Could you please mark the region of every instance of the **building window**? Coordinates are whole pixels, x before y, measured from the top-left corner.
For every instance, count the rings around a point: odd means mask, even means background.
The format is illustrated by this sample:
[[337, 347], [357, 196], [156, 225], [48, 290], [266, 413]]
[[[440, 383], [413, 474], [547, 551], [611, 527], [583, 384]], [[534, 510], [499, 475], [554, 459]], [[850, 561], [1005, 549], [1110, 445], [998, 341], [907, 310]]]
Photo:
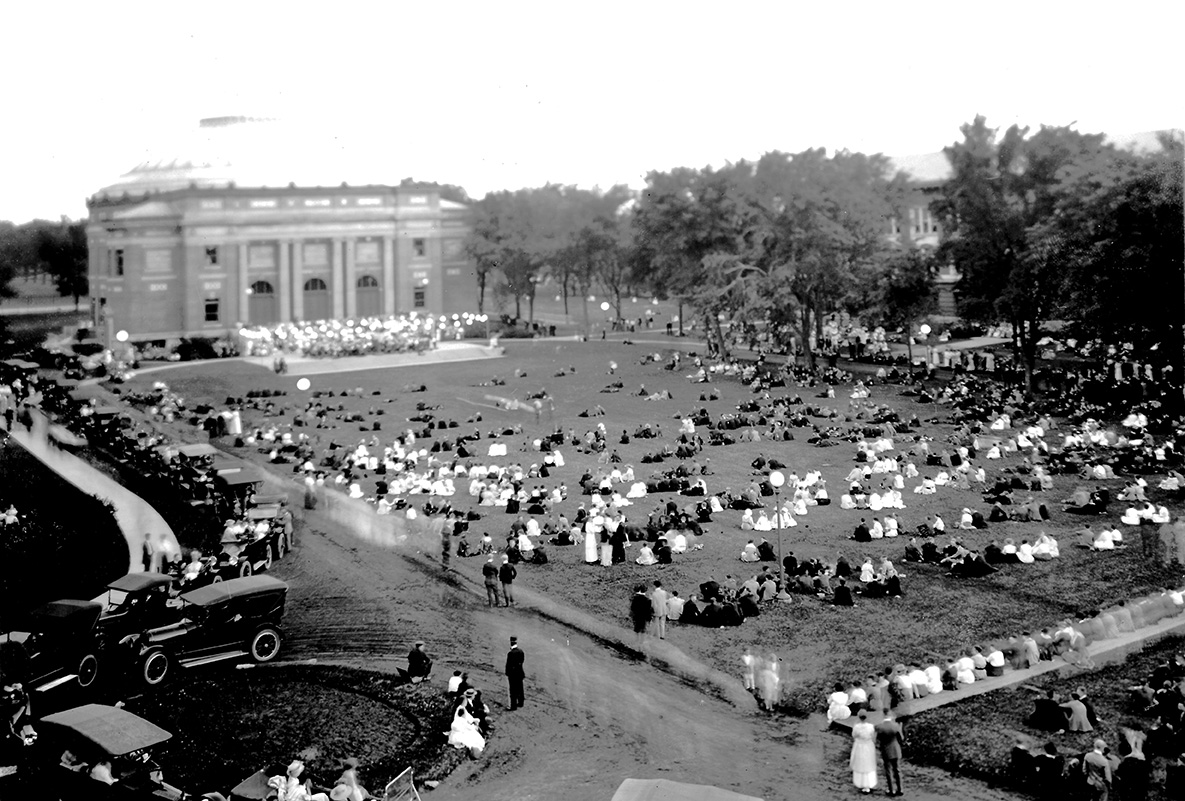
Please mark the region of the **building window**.
[[215, 323], [220, 322], [220, 298], [207, 298], [204, 303], [204, 318], [206, 323]]
[[219, 258], [218, 247], [205, 247], [205, 264], [209, 267], [217, 266], [219, 263]]
[[900, 235], [900, 230], [899, 221], [894, 217], [889, 218], [889, 225], [890, 235]]
[[115, 277], [121, 277], [124, 275], [125, 257], [123, 249], [116, 249], [109, 252], [109, 274]]
[[255, 295], [267, 295], [269, 296], [274, 294], [274, 288], [269, 282], [260, 280], [252, 283], [249, 289], [249, 293]]
[[376, 289], [380, 286], [378, 281], [373, 275], [364, 275], [359, 277], [356, 284], [358, 289]]
[[327, 285], [323, 279], [319, 278], [311, 278], [304, 283], [303, 290], [307, 292], [324, 292], [328, 290]]
[[424, 288], [415, 288], [413, 294], [413, 308], [424, 308], [426, 305], [426, 294]]
[[416, 258], [421, 258], [426, 256], [426, 240], [422, 238], [415, 238], [412, 243], [413, 245], [413, 251]]

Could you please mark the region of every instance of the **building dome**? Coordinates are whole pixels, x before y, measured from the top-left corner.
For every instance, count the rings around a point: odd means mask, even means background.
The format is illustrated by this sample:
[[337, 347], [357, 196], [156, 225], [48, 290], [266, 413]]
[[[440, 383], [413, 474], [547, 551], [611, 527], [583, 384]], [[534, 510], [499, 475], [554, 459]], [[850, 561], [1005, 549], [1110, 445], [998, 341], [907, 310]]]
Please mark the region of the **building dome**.
[[99, 190], [97, 196], [139, 195], [193, 188], [230, 188], [338, 186], [345, 183], [357, 186], [399, 182], [382, 167], [387, 160], [380, 153], [365, 153], [356, 148], [349, 148], [340, 137], [279, 120], [234, 116], [201, 119], [197, 129], [188, 131], [175, 142], [165, 144], [156, 155], [134, 167], [117, 181]]

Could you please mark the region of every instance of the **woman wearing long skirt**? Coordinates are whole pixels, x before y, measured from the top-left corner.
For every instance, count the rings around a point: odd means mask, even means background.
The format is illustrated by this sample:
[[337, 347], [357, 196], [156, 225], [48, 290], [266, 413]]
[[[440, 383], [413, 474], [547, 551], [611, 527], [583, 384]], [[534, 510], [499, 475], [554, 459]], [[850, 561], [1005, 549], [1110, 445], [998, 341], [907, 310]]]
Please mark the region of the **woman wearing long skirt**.
[[600, 562], [602, 566], [612, 566], [612, 546], [610, 542], [610, 536], [608, 530], [606, 529], [601, 532], [601, 541], [600, 545], [601, 553], [601, 558]]
[[853, 743], [850, 760], [850, 765], [855, 786], [864, 794], [869, 794], [877, 785], [875, 731], [874, 726], [867, 721], [867, 713], [862, 710], [859, 714], [859, 720], [853, 727], [852, 731]]
[[598, 561], [598, 535], [595, 529], [591, 526], [586, 526], [584, 538], [584, 560], [586, 564], [596, 564]]

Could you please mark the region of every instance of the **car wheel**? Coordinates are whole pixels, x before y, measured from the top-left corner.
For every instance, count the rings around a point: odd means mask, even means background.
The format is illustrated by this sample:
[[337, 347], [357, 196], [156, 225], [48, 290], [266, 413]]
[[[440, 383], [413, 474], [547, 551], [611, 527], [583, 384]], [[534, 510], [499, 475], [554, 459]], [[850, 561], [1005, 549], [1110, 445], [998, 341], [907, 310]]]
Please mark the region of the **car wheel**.
[[272, 567], [273, 563], [273, 552], [270, 546], [266, 549], [264, 565], [264, 569], [269, 571]]
[[276, 545], [276, 559], [282, 559], [286, 554], [287, 550], [285, 538], [283, 535], [277, 538]]
[[155, 650], [148, 653], [142, 660], [142, 677], [145, 683], [151, 686], [157, 686], [164, 682], [170, 671], [171, 665], [169, 656], [164, 650]]
[[275, 629], [270, 627], [259, 630], [252, 639], [249, 648], [250, 654], [253, 660], [258, 663], [264, 663], [272, 661], [279, 653], [282, 640], [280, 633]]
[[251, 561], [243, 561], [239, 568], [239, 577], [247, 577], [251, 576], [253, 571]]
[[86, 688], [92, 685], [96, 680], [98, 673], [98, 660], [94, 654], [86, 654], [80, 661], [77, 670], [77, 677], [78, 683], [81, 687]]

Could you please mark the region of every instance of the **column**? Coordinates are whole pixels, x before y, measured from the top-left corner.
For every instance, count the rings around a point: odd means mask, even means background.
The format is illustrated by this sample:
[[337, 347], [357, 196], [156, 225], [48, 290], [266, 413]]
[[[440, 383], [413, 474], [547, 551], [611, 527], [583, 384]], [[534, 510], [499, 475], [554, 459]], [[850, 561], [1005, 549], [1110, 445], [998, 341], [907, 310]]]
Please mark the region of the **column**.
[[383, 239], [382, 265], [383, 314], [392, 316], [396, 310], [396, 281], [394, 261], [394, 238], [386, 235]]
[[238, 287], [236, 309], [238, 321], [245, 325], [249, 325], [249, 297], [248, 258], [249, 252], [247, 243], [238, 243]]
[[278, 251], [278, 286], [277, 290], [279, 295], [279, 321], [284, 322], [292, 321], [291, 302], [291, 279], [289, 253], [291, 243], [287, 240], [281, 240], [277, 243]]
[[331, 245], [331, 278], [332, 282], [331, 286], [333, 313], [334, 319], [341, 319], [345, 317], [345, 307], [343, 285], [341, 256], [342, 246], [342, 238], [333, 238]]
[[356, 240], [351, 238], [345, 241], [345, 317], [352, 319], [356, 317], [357, 304], [356, 300], [357, 283], [355, 259], [356, 255]]
[[303, 273], [303, 240], [297, 240], [293, 243], [292, 258], [292, 321], [302, 321], [304, 317], [303, 300], [303, 288], [304, 284]]

